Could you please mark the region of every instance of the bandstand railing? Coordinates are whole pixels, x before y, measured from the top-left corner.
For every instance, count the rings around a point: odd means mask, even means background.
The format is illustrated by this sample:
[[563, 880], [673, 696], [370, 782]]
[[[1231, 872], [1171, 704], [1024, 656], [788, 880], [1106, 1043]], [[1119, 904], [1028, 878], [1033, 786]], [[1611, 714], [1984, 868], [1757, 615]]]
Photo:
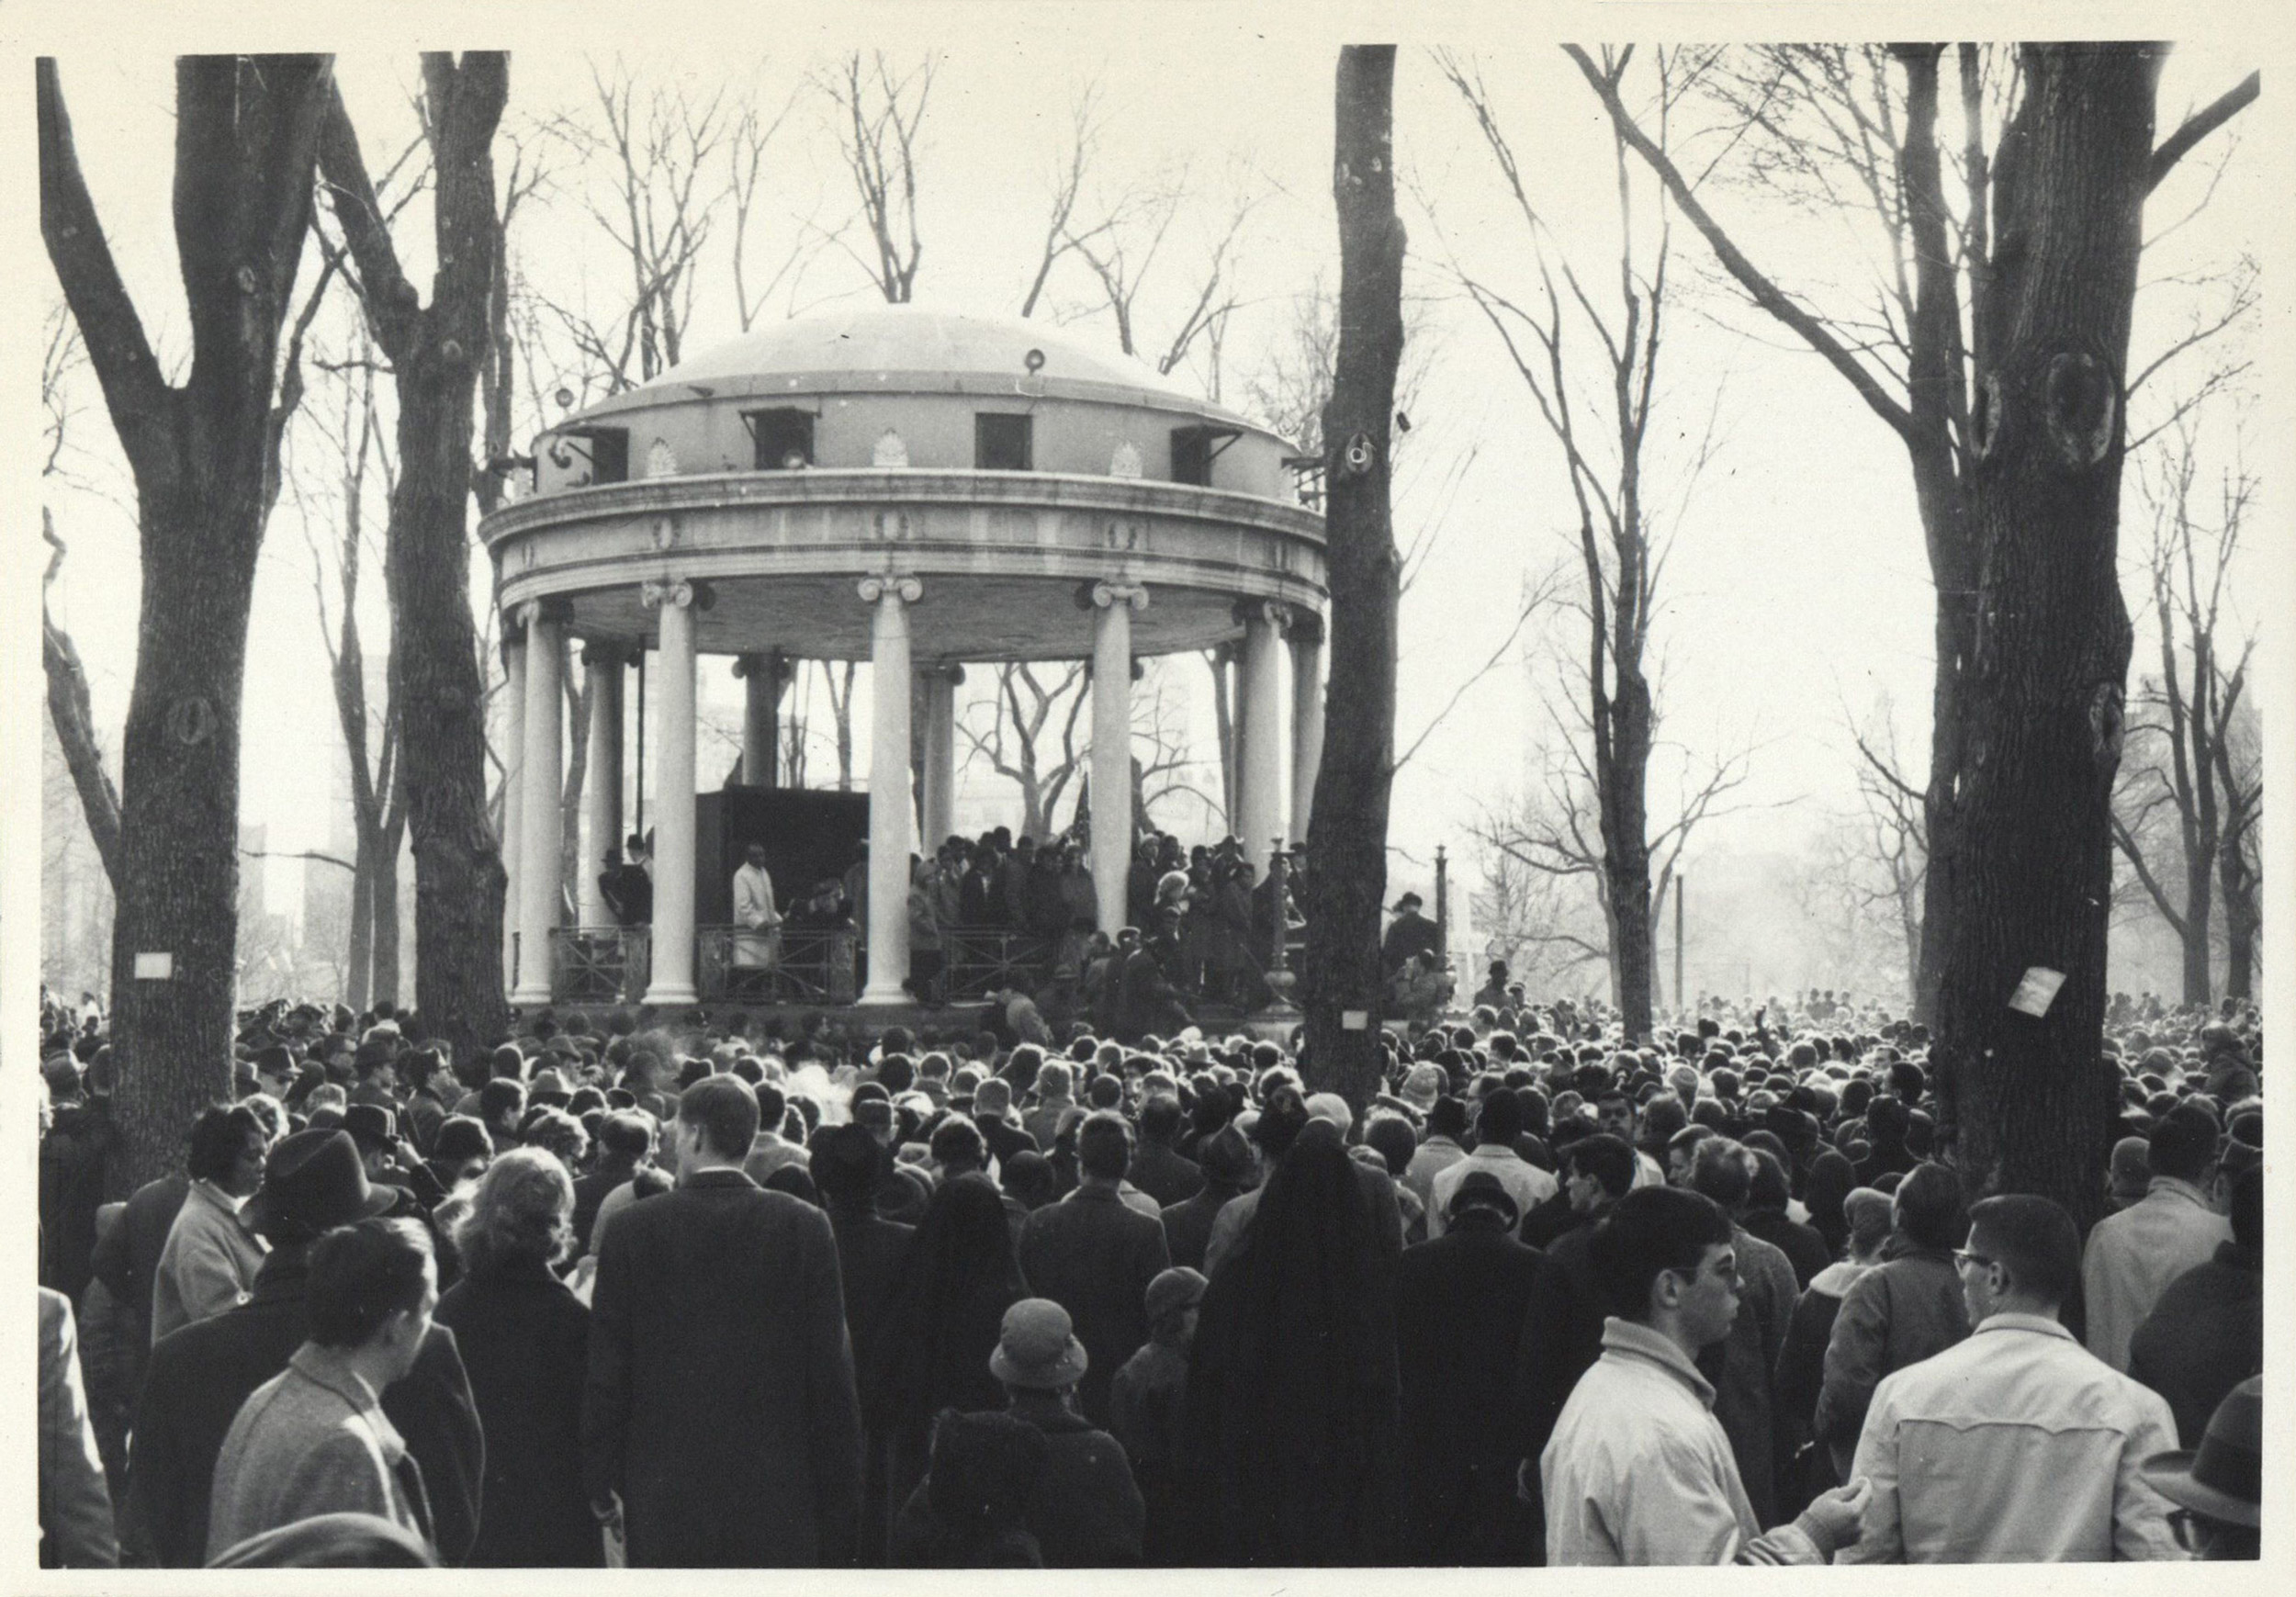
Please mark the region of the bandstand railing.
[[550, 933], [551, 988], [554, 998], [562, 1002], [635, 1003], [642, 996], [647, 977], [650, 932], [648, 928], [555, 927]]
[[704, 1001], [763, 1004], [786, 1003], [850, 1005], [859, 994], [861, 934], [850, 928], [793, 928], [785, 925], [767, 934], [726, 925], [699, 928], [697, 984]]
[[1032, 992], [1052, 973], [1055, 951], [1054, 942], [1040, 936], [996, 927], [944, 927], [940, 934], [943, 966], [942, 983], [944, 1002], [984, 1000], [991, 992], [1008, 986]]

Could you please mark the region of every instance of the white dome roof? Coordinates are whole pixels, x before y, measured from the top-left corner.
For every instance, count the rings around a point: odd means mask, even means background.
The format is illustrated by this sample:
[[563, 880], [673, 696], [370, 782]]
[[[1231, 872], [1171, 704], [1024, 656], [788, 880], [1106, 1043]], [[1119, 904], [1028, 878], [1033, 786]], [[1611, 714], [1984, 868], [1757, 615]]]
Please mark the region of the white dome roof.
[[[1024, 381], [1028, 391], [1139, 403], [1241, 421], [1145, 364], [1090, 337], [1041, 321], [870, 303], [760, 328], [688, 359], [658, 377], [593, 407], [591, 413], [624, 410], [667, 399], [688, 399], [695, 385], [730, 393], [937, 391], [1009, 394]], [[1030, 352], [1041, 352], [1042, 363], [1032, 375], [1028, 365]]]

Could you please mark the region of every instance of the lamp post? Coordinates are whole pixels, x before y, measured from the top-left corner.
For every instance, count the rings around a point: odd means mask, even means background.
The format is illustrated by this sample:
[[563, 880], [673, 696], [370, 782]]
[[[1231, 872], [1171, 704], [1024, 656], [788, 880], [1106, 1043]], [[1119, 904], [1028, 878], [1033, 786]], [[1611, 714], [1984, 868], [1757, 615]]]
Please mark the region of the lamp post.
[[1283, 837], [1275, 838], [1268, 868], [1273, 925], [1270, 958], [1265, 979], [1271, 995], [1263, 1014], [1269, 1016], [1292, 1016], [1300, 1013], [1290, 995], [1297, 978], [1288, 967], [1288, 917], [1286, 910], [1288, 867], [1287, 845]]

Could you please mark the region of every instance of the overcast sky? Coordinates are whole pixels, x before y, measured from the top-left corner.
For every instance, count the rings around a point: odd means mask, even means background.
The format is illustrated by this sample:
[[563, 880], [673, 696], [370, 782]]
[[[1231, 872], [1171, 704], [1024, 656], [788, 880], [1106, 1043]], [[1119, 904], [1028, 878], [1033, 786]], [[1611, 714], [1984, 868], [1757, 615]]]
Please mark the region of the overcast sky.
[[[1931, 597], [1901, 446], [1831, 372], [1716, 287], [1705, 246], [1682, 225], [1675, 242], [1685, 292], [1666, 348], [1654, 475], [1680, 508], [1658, 634], [1668, 759], [1694, 766], [1753, 747], [1748, 813], [1713, 825], [1692, 853], [1798, 848], [1823, 816], [1853, 803], [1841, 718], [1893, 699], [1903, 748], [1919, 751], [1926, 736]], [[887, 42], [900, 63], [936, 47], [940, 65], [924, 136], [918, 302], [943, 309], [1016, 310], [1042, 234], [1047, 175], [1080, 86], [1097, 79], [1104, 96], [1102, 169], [1111, 180], [1188, 164], [1208, 227], [1238, 171], [1264, 199], [1253, 216], [1225, 366], [1227, 402], [1242, 406], [1248, 378], [1318, 271], [1337, 282], [1330, 194], [1332, 53], [1327, 44], [1189, 8], [1177, 27], [1079, 13], [1051, 28], [1041, 13], [940, 11]], [[1400, 61], [1395, 129], [1427, 368], [1405, 453], [1399, 536], [1441, 521], [1404, 604], [1398, 739], [1405, 747], [1505, 639], [1522, 586], [1566, 553], [1572, 515], [1555, 451], [1491, 332], [1446, 282], [1448, 250], [1514, 293], [1527, 288], [1523, 232], [1474, 126], [1424, 49], [1406, 47]], [[272, 524], [258, 580], [245, 723], [245, 815], [285, 849], [325, 844], [337, 737], [311, 606], [311, 558], [289, 507]], [[65, 51], [62, 75], [96, 204], [154, 341], [179, 360], [186, 345], [168, 209], [173, 90], [167, 53], [106, 47]], [[1480, 60], [1539, 208], [1581, 272], [1608, 281], [1615, 206], [1606, 130], [1583, 81], [1551, 44], [1518, 42], [1514, 28], [1457, 39]], [[42, 485], [73, 550], [55, 599], [89, 669], [97, 721], [115, 740], [132, 675], [137, 581], [129, 495], [93, 383], [81, 376], [72, 434], [80, 485]], [[1470, 820], [1525, 782], [1531, 739], [1543, 724], [1532, 671], [1516, 657], [1469, 691], [1398, 779], [1395, 876], [1419, 882], [1438, 841], [1462, 853]], [[623, 53], [638, 85], [680, 81], [699, 99], [727, 84], [773, 111], [797, 96], [772, 148], [771, 205], [784, 239], [807, 217], [833, 227], [850, 208], [819, 100], [797, 86], [843, 42], [793, 26], [756, 51], [708, 45]], [[2257, 141], [2228, 162], [2212, 203], [2147, 264], [2147, 278], [2261, 250], [2261, 231], [2287, 203]], [[512, 244], [527, 275], [562, 297], [614, 293], [617, 279], [569, 174]], [[588, 110], [591, 70], [614, 59], [568, 28], [565, 44], [514, 39], [509, 132], [529, 142], [550, 116]], [[1727, 195], [1716, 202], [1759, 262], [1790, 281], [1856, 280], [1836, 234]], [[373, 164], [408, 138], [411, 53], [347, 52], [337, 67]], [[2183, 46], [2166, 68], [2159, 101], [2163, 129], [2257, 64], [2235, 37]], [[872, 291], [857, 267], [830, 249], [809, 266], [793, 298], [800, 307]], [[736, 331], [728, 276], [715, 265], [702, 281], [690, 350]], [[2155, 197], [2154, 218], [2183, 214], [2233, 141], [2221, 137]], [[2190, 305], [2171, 284], [2140, 303], [2136, 359], [2168, 337]], [[1711, 420], [1719, 448], [1686, 499], [1678, 467]], [[1072, 262], [1054, 285], [1059, 306], [1085, 309], [1090, 285]], [[2143, 529], [2130, 514], [2122, 532], [2124, 568], [2142, 554]], [[1663, 763], [1653, 774], [1652, 814], [1667, 812], [1672, 782]], [[733, 704], [718, 661], [705, 663], [705, 695]], [[1196, 669], [1199, 752], [1212, 750]], [[56, 297], [45, 269], [28, 287]]]

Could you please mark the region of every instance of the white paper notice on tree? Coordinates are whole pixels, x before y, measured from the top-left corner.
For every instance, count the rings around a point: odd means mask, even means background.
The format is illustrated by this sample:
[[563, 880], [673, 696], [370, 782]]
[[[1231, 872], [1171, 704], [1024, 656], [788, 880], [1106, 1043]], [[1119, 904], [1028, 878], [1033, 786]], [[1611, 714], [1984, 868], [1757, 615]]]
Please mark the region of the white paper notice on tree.
[[2064, 973], [2044, 967], [2028, 967], [2009, 1003], [2009, 1008], [2038, 1018], [2045, 1017], [2065, 978]]

